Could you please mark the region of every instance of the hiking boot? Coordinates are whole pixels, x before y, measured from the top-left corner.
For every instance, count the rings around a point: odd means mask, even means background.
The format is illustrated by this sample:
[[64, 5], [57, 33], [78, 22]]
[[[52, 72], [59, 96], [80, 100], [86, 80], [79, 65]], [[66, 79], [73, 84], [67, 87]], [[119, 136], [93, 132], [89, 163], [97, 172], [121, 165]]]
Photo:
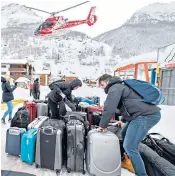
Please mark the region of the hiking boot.
[[3, 124], [6, 124], [5, 119], [2, 118], [1, 121]]
[[131, 161], [126, 153], [124, 153], [124, 156], [122, 160], [121, 167], [126, 169], [133, 173], [135, 173], [133, 166]]

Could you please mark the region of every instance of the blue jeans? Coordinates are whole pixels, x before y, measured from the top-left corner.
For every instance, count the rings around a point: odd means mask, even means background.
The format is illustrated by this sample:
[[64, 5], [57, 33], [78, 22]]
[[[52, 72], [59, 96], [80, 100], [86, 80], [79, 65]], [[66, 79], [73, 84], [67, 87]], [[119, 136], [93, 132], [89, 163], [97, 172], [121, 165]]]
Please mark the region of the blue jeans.
[[9, 113], [9, 120], [12, 119], [12, 114], [13, 106], [12, 101], [7, 101], [9, 102], [6, 102], [8, 108], [6, 112], [4, 114], [2, 118], [3, 118], [4, 120]]
[[144, 138], [147, 135], [148, 131], [160, 121], [161, 116], [160, 112], [158, 112], [156, 113], [151, 115], [145, 116], [139, 116], [130, 122], [127, 122], [121, 132], [124, 140], [123, 146], [126, 152], [130, 158], [132, 162], [135, 172], [137, 176], [147, 176], [145, 167], [142, 159], [138, 150], [138, 147], [140, 143]]

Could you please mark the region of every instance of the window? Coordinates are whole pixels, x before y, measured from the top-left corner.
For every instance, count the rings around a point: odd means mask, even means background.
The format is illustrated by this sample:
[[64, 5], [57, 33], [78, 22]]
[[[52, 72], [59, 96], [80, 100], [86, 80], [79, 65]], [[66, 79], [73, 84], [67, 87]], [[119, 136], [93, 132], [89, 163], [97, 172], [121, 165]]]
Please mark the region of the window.
[[2, 63], [1, 68], [6, 68], [6, 66], [7, 65], [3, 64]]
[[49, 21], [45, 22], [44, 22], [42, 26], [44, 27], [42, 27], [43, 29], [49, 27], [53, 25], [53, 22]]
[[1, 72], [1, 75], [6, 75], [6, 72]]
[[14, 64], [12, 64], [11, 63], [10, 68], [18, 68], [18, 65]]

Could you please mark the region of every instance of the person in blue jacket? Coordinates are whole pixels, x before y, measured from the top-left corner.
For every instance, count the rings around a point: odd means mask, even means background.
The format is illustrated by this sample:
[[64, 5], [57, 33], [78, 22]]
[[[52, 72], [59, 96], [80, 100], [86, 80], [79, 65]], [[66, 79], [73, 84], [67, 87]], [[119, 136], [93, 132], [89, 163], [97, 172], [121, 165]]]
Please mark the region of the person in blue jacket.
[[13, 106], [12, 101], [14, 98], [13, 92], [16, 88], [17, 87], [17, 83], [15, 83], [15, 84], [12, 88], [11, 86], [9, 81], [8, 81], [10, 77], [8, 76], [5, 77], [7, 78], [1, 77], [2, 89], [3, 93], [2, 94], [2, 101], [6, 103], [8, 108], [6, 112], [4, 114], [1, 120], [3, 124], [4, 123], [5, 125], [5, 119], [8, 114], [9, 116], [9, 122], [12, 118], [12, 114]]

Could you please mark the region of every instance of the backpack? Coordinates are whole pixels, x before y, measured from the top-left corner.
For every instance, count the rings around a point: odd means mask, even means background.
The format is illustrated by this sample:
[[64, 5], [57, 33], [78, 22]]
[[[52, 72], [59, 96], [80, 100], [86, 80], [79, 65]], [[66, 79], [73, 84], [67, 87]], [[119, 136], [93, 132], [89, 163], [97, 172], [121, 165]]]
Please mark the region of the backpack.
[[[129, 79], [131, 80], [125, 80], [122, 82], [134, 91], [143, 98], [141, 99], [134, 99], [137, 101], [141, 101], [146, 103], [155, 104], [153, 105], [158, 105], [163, 103], [165, 99], [160, 89], [152, 84], [141, 80]], [[132, 100], [134, 100], [133, 98]]]
[[27, 130], [27, 127], [30, 122], [30, 115], [28, 110], [27, 107], [24, 106], [24, 107], [19, 108], [15, 114], [12, 120], [11, 121], [11, 127], [26, 128]]

